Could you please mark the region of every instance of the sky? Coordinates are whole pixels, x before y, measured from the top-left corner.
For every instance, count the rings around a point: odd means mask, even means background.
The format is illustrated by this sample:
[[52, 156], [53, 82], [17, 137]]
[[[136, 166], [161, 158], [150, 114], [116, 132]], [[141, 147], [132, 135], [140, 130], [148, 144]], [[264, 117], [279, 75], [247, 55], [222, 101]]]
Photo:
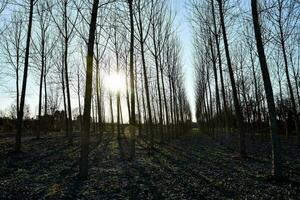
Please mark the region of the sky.
[[[174, 24], [177, 29], [179, 38], [180, 38], [182, 47], [182, 59], [184, 78], [184, 82], [188, 99], [190, 104], [194, 122], [195, 120], [195, 107], [194, 84], [194, 72], [192, 64], [192, 37], [189, 25], [188, 18], [188, 12], [186, 4], [188, 0], [169, 0], [172, 6], [177, 15]], [[14, 80], [2, 73], [0, 77], [0, 110], [5, 110], [11, 105], [15, 103], [15, 98], [12, 92], [11, 93], [11, 88], [14, 88]], [[29, 78], [27, 90], [26, 103], [30, 105], [31, 112], [32, 114], [37, 113], [38, 97], [38, 88], [36, 83], [36, 79], [31, 76]], [[1, 68], [5, 68], [6, 66], [2, 64], [3, 60], [0, 60]], [[72, 101], [76, 102], [76, 98], [74, 96]]]
[[192, 63], [193, 58], [192, 57], [192, 35], [188, 20], [189, 16], [187, 5], [188, 0], [171, 0], [173, 1], [174, 9], [177, 13], [177, 16], [175, 22], [177, 24], [179, 37], [180, 37], [182, 46], [182, 60], [184, 77], [184, 81], [188, 99], [190, 104], [193, 118], [193, 121], [195, 121], [195, 107], [194, 78], [195, 78], [194, 73], [194, 69]]

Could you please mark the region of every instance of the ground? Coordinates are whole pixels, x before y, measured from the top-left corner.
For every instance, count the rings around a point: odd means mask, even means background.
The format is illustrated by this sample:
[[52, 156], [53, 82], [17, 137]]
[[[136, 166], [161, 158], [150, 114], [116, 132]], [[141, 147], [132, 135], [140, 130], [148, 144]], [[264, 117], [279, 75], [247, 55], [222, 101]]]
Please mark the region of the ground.
[[119, 143], [116, 137], [106, 133], [101, 143], [98, 136], [91, 136], [90, 170], [88, 180], [82, 181], [77, 178], [79, 150], [79, 137], [76, 137], [73, 146], [68, 145], [67, 139], [58, 134], [51, 134], [39, 140], [29, 137], [23, 138], [23, 153], [15, 155], [12, 151], [14, 138], [6, 136], [0, 138], [0, 199], [143, 199], [300, 199], [300, 161], [299, 151], [293, 141], [283, 143], [284, 148], [285, 162], [289, 167], [284, 168], [288, 179], [281, 182], [276, 182], [269, 178], [271, 171], [270, 150], [268, 141], [258, 141], [248, 144], [249, 159], [241, 160], [237, 157], [233, 146], [229, 144], [221, 145], [209, 136], [194, 130], [167, 144], [156, 144], [154, 152], [150, 155], [142, 139], [138, 139], [136, 159], [132, 162], [128, 158], [128, 141], [123, 137]]

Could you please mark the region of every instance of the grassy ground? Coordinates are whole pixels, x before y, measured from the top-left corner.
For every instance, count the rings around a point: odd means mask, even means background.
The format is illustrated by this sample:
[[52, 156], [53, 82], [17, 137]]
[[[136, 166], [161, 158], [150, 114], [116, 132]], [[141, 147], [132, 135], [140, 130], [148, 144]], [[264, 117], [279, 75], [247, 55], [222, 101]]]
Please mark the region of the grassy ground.
[[285, 162], [289, 164], [289, 169], [285, 169], [290, 180], [278, 183], [267, 178], [270, 173], [271, 164], [269, 154], [270, 149], [268, 142], [260, 142], [249, 144], [250, 158], [243, 162], [235, 157], [236, 153], [229, 144], [222, 146], [206, 135], [195, 130], [190, 133], [168, 144], [156, 145], [154, 153], [149, 155], [143, 140], [139, 138], [137, 146], [137, 157], [135, 161], [128, 161], [128, 142], [125, 137], [119, 141], [110, 134], [106, 134], [102, 142], [95, 136], [91, 138], [90, 169], [89, 179], [85, 181], [77, 180], [79, 148], [79, 137], [75, 139], [74, 145], [68, 145], [67, 139], [59, 135], [51, 135], [38, 140], [31, 137], [23, 138], [23, 153], [18, 155], [12, 154], [13, 138], [9, 137], [0, 139], [0, 199], [300, 199], [300, 164], [299, 151], [293, 143], [284, 143], [285, 149]]

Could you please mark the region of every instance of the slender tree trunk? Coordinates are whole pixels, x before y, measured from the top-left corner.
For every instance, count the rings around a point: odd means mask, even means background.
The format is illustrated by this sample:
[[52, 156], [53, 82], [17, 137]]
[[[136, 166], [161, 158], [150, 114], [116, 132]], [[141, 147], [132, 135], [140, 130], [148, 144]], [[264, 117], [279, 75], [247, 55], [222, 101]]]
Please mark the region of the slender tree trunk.
[[296, 103], [292, 86], [290, 78], [288, 64], [288, 60], [286, 50], [285, 41], [281, 21], [279, 21], [280, 37], [280, 39], [282, 50], [284, 61], [285, 70], [287, 82], [289, 92], [292, 104], [293, 114], [295, 116], [293, 116], [295, 124], [296, 133], [298, 140], [298, 145], [300, 148], [300, 136], [299, 123], [297, 109]]
[[[64, 75], [64, 69], [62, 69], [61, 73], [62, 89], [63, 95], [64, 111], [65, 126], [65, 130], [66, 136], [67, 138], [69, 133], [68, 130], [69, 126], [68, 125], [67, 110], [66, 96], [65, 91], [65, 85], [64, 80], [65, 82]], [[82, 118], [82, 116], [79, 117]]]
[[292, 58], [292, 54], [290, 57], [292, 67], [294, 80], [296, 89], [296, 93], [298, 102], [298, 106], [300, 106], [300, 96], [299, 87], [298, 76], [298, 72], [297, 74]]
[[[19, 104], [20, 106], [19, 101], [19, 68], [17, 68], [16, 73], [16, 91], [17, 89], [16, 93], [17, 91], [16, 99], [17, 109], [17, 113], [19, 113]], [[17, 60], [17, 66], [19, 66], [19, 62]]]
[[25, 62], [23, 76], [23, 80], [21, 96], [20, 103], [20, 109], [18, 113], [18, 123], [16, 137], [15, 150], [16, 152], [20, 152], [21, 150], [21, 140], [23, 120], [24, 112], [25, 100], [26, 94], [27, 78], [29, 62], [30, 45], [31, 39], [32, 24], [33, 14], [34, 0], [30, 0], [29, 18], [28, 25], [27, 39], [26, 43], [25, 56]]
[[41, 71], [40, 79], [39, 92], [39, 104], [38, 119], [38, 128], [37, 139], [41, 138], [40, 137], [41, 127], [41, 118], [42, 102], [42, 91], [44, 72], [44, 56], [42, 56]]
[[94, 0], [93, 3], [90, 26], [88, 44], [88, 49], [86, 65], [87, 65], [86, 70], [86, 82], [85, 95], [84, 104], [83, 131], [81, 131], [81, 144], [79, 177], [83, 179], [86, 179], [88, 175], [88, 163], [89, 145], [90, 123], [91, 102], [92, 98], [92, 93], [93, 71], [93, 65], [94, 49], [94, 45], [96, 28], [97, 20], [97, 16], [99, 4], [99, 0]]
[[251, 0], [252, 13], [254, 28], [257, 47], [260, 62], [262, 74], [263, 75], [264, 85], [267, 101], [269, 112], [271, 128], [271, 132], [270, 137], [271, 135], [272, 149], [272, 154], [273, 174], [276, 179], [281, 179], [283, 175], [283, 168], [282, 163], [281, 148], [280, 139], [278, 133], [278, 127], [277, 123], [275, 106], [272, 87], [269, 73], [265, 54], [262, 40], [259, 22], [259, 18], [257, 10], [257, 1], [255, 0]]
[[143, 114], [144, 123], [147, 131], [148, 128], [148, 121], [146, 120], [147, 118], [147, 111], [145, 102], [144, 85], [143, 81], [142, 72], [141, 73], [141, 86], [142, 92], [141, 90], [142, 95], [142, 99], [143, 113]]
[[[110, 91], [109, 94], [109, 104], [110, 108], [111, 120], [111, 129], [113, 136], [114, 134], [114, 113], [113, 106], [112, 95], [112, 91]], [[110, 65], [109, 67], [109, 74], [110, 72]]]
[[[128, 112], [129, 120], [131, 118], [130, 115], [131, 115], [130, 104], [130, 100], [128, 86], [129, 85], [128, 80], [127, 69], [127, 65], [125, 67], [126, 72], [125, 70], [125, 72], [126, 78], [125, 76], [126, 80], [126, 99]], [[126, 58], [126, 62], [127, 64], [127, 59]]]
[[68, 64], [68, 51], [69, 43], [68, 28], [67, 9], [67, 5], [68, 1], [65, 1], [64, 6], [64, 21], [65, 35], [64, 37], [65, 41], [64, 55], [65, 77], [66, 86], [67, 96], [67, 102], [68, 110], [67, 108], [68, 116], [68, 132], [69, 142], [71, 145], [73, 141], [72, 130], [72, 114], [71, 103], [70, 90], [69, 83]]
[[150, 148], [153, 148], [154, 142], [154, 136], [152, 112], [151, 106], [150, 95], [148, 83], [147, 69], [146, 65], [144, 49], [143, 35], [141, 31], [140, 35], [141, 35], [140, 43], [141, 47], [142, 67], [143, 66], [144, 84], [146, 85], [144, 85], [146, 96], [146, 101], [148, 112], [148, 124], [150, 131]]
[[113, 135], [114, 133], [114, 113], [112, 112], [114, 112], [113, 108], [112, 95], [110, 91], [109, 98], [110, 109], [111, 115], [111, 129]]
[[161, 63], [160, 66], [160, 72], [162, 85], [163, 97], [164, 101], [165, 113], [166, 120], [167, 134], [170, 134], [170, 130], [169, 128], [170, 124], [169, 115], [168, 105], [166, 96], [166, 92], [164, 80], [163, 67]]
[[100, 95], [100, 82], [99, 84], [100, 80], [100, 68], [99, 70], [100, 64], [99, 60], [98, 47], [97, 50], [97, 55], [96, 64], [97, 62], [96, 67], [96, 96], [98, 112], [98, 128], [100, 135], [100, 140], [102, 140], [102, 109]]
[[[119, 139], [120, 137], [121, 132], [120, 128], [121, 130], [120, 123], [120, 92], [118, 89], [117, 93], [116, 98], [117, 96], [117, 106], [116, 104], [117, 108], [117, 135]], [[115, 26], [115, 32], [114, 30], [115, 37], [114, 35], [115, 42], [114, 40], [115, 50], [116, 61], [117, 69], [117, 73], [119, 76], [119, 70], [120, 72], [119, 65], [119, 55], [117, 41], [117, 31]]]
[[48, 133], [47, 132], [48, 124], [49, 123], [47, 115], [47, 108], [48, 110], [47, 103], [47, 97], [48, 99], [47, 94], [47, 89], [46, 74], [46, 70], [44, 73], [44, 94], [45, 92], [44, 99], [45, 97], [44, 101], [44, 105], [45, 103], [44, 108], [45, 123], [45, 127], [44, 134]]
[[170, 97], [169, 95], [170, 103], [170, 110], [171, 120], [172, 122], [171, 121], [172, 126], [171, 137], [172, 140], [174, 133], [174, 126], [175, 122], [174, 115], [173, 98], [173, 93], [172, 86], [171, 75], [168, 76], [169, 85]]
[[[129, 11], [130, 19], [130, 65], [129, 63], [130, 69], [130, 95], [131, 105], [130, 112], [131, 110], [130, 117], [130, 124], [132, 127], [132, 129], [134, 129], [135, 125], [136, 125], [135, 112], [135, 88], [134, 79], [135, 81], [134, 72], [134, 23], [133, 4], [133, 0], [128, 0]], [[135, 131], [136, 130], [131, 130], [131, 146], [130, 155], [131, 159], [134, 159], [135, 157], [135, 133], [136, 135]]]
[[80, 118], [79, 116], [80, 124], [80, 132], [81, 130], [83, 125], [82, 116], [81, 102], [80, 91], [81, 90], [80, 85], [80, 77], [79, 66], [78, 64], [77, 79], [77, 90], [78, 102], [79, 110], [79, 114]]
[[159, 67], [158, 56], [159, 58], [158, 51], [156, 41], [156, 35], [155, 28], [154, 24], [152, 24], [153, 34], [154, 53], [155, 64], [156, 70], [156, 81], [158, 94], [159, 100], [159, 131], [161, 135], [161, 142], [164, 142], [163, 123], [163, 117], [162, 100], [160, 86], [159, 71]]
[[219, 65], [219, 70], [221, 86], [222, 90], [221, 91], [223, 102], [224, 114], [224, 118], [225, 132], [227, 132], [228, 128], [228, 114], [226, 98], [224, 82], [222, 66], [222, 62], [220, 49], [219, 38], [216, 22], [215, 10], [214, 6], [214, 2], [215, 1], [211, 0], [212, 12], [214, 29], [214, 33], [217, 50], [218, 61]]
[[256, 119], [257, 119], [258, 125], [258, 129], [261, 123], [261, 115], [259, 99], [258, 91], [258, 87], [257, 78], [255, 70], [255, 66], [252, 52], [252, 49], [250, 53], [251, 63], [252, 71], [254, 82], [255, 95], [256, 105], [255, 107], [257, 107], [257, 117], [258, 118], [254, 117], [256, 123]]
[[212, 43], [212, 39], [211, 38], [209, 39], [211, 55], [212, 57], [213, 69], [215, 84], [216, 101], [216, 123], [218, 127], [219, 125], [219, 115], [221, 108], [219, 95], [218, 78], [217, 70], [216, 61], [214, 50], [214, 48]]
[[[142, 126], [141, 121], [141, 116], [140, 103], [138, 91], [137, 82], [138, 81], [137, 78], [137, 67], [136, 67], [135, 68], [135, 72], [136, 76], [135, 81], [136, 88], [135, 86], [136, 98], [137, 103], [138, 115], [138, 120], [139, 120], [138, 124], [139, 136], [141, 135], [141, 131], [142, 127], [140, 126]], [[135, 65], [136, 66], [136, 63]]]
[[228, 43], [226, 29], [224, 20], [223, 5], [222, 0], [218, 0], [220, 17], [221, 25], [223, 36], [225, 50], [228, 67], [232, 89], [232, 94], [234, 103], [236, 118], [240, 139], [240, 154], [241, 158], [245, 158], [246, 156], [245, 133], [244, 135], [243, 125], [244, 121], [239, 102], [238, 97], [234, 75], [234, 73], [232, 67]]

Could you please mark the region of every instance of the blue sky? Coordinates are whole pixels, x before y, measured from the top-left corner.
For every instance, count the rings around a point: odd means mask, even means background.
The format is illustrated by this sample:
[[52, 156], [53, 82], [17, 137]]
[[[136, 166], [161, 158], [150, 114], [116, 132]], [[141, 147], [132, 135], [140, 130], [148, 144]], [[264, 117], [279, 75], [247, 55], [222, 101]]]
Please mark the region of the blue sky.
[[177, 13], [176, 22], [175, 20], [176, 25], [178, 28], [178, 33], [181, 40], [182, 48], [182, 57], [183, 71], [185, 80], [184, 81], [187, 94], [190, 104], [193, 116], [194, 121], [195, 119], [195, 105], [194, 84], [194, 71], [192, 63], [193, 58], [192, 57], [192, 37], [190, 28], [188, 20], [189, 16], [187, 5], [188, 0], [171, 0], [174, 6], [174, 9]]

